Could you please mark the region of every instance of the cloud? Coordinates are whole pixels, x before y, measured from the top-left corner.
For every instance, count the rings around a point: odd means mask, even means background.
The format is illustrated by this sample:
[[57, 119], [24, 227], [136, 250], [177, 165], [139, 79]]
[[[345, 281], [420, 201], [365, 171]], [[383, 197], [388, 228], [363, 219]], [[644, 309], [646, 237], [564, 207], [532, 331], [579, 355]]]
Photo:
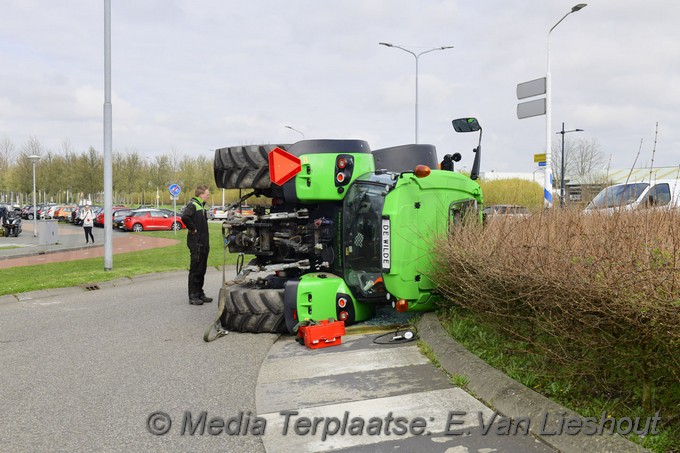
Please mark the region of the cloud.
[[[532, 171], [534, 154], [545, 150], [545, 117], [517, 120], [515, 85], [545, 75], [548, 29], [569, 10], [570, 4], [529, 0], [523, 2], [427, 0], [351, 0], [340, 2], [319, 2], [314, 0], [241, 2], [230, 0], [150, 0], [142, 2], [112, 2], [112, 34], [114, 149], [138, 149], [142, 154], [155, 155], [174, 148], [189, 153], [232, 144], [290, 142], [301, 137], [283, 125], [292, 125], [310, 138], [363, 138], [375, 149], [414, 141], [414, 56], [377, 44], [390, 41], [418, 52], [441, 45], [455, 45], [454, 49], [426, 54], [419, 59], [419, 139], [437, 146], [441, 155], [458, 150], [471, 162], [475, 137], [453, 133], [450, 122], [454, 117], [477, 116], [484, 129], [483, 168], [512, 171]], [[565, 19], [551, 35], [551, 69], [553, 81], [553, 133], [562, 122], [585, 129], [584, 138], [597, 138], [615, 166], [630, 165], [642, 136], [650, 144], [657, 120], [660, 125], [657, 162], [679, 164], [680, 118], [676, 112], [680, 99], [680, 33], [675, 22], [680, 15], [680, 2], [656, 1], [652, 5], [626, 0], [614, 3], [594, 0], [585, 9]], [[78, 151], [101, 146], [103, 90], [103, 11], [101, 2], [66, 0], [57, 3], [34, 0], [5, 0], [0, 18], [0, 134], [20, 143], [30, 135], [55, 148], [67, 137]]]

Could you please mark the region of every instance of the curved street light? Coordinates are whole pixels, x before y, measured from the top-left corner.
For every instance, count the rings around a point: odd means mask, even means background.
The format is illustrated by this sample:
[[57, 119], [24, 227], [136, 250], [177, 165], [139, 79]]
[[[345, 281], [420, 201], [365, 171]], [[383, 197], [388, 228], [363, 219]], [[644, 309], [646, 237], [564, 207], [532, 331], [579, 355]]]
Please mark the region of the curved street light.
[[426, 50], [417, 54], [412, 51], [401, 46], [388, 43], [384, 42], [380, 42], [379, 45], [388, 47], [395, 48], [402, 50], [414, 56], [416, 65], [415, 66], [415, 143], [418, 144], [418, 133], [419, 123], [418, 112], [419, 108], [418, 97], [418, 60], [421, 55], [431, 52], [439, 50], [451, 49], [455, 46], [442, 46]]
[[552, 207], [552, 172], [551, 167], [552, 163], [551, 148], [551, 136], [552, 132], [551, 117], [551, 105], [552, 107], [551, 96], [552, 92], [551, 87], [550, 60], [550, 36], [552, 32], [567, 16], [584, 8], [587, 4], [581, 3], [572, 7], [570, 11], [565, 14], [548, 32], [547, 55], [546, 88], [546, 167], [544, 185], [544, 201], [545, 207]]
[[302, 135], [303, 141], [305, 138], [305, 134], [300, 131], [292, 127], [293, 126], [286, 125], [284, 127], [294, 131]]

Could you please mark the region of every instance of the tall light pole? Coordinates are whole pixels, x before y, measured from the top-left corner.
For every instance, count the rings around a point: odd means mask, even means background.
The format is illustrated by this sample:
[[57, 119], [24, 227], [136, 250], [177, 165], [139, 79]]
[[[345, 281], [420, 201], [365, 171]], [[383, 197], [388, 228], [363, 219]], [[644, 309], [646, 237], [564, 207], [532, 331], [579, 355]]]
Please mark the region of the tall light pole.
[[305, 137], [304, 133], [296, 129], [291, 126], [287, 125], [284, 126], [284, 127], [294, 131], [302, 135], [302, 137], [304, 141]]
[[576, 5], [557, 22], [548, 32], [547, 55], [546, 90], [546, 165], [544, 185], [544, 201], [545, 207], [552, 207], [552, 172], [551, 167], [552, 163], [551, 148], [551, 137], [552, 133], [551, 118], [551, 96], [552, 92], [551, 87], [550, 60], [550, 37], [552, 32], [567, 16], [584, 8], [587, 4], [582, 3]]
[[424, 54], [435, 51], [440, 50], [452, 49], [455, 46], [442, 46], [423, 51], [417, 54], [412, 51], [400, 46], [389, 43], [381, 42], [379, 44], [387, 47], [396, 48], [404, 51], [414, 56], [415, 60], [415, 143], [418, 144], [419, 115], [419, 111], [418, 82], [418, 67], [419, 57]]
[[561, 131], [557, 132], [557, 134], [561, 134], [561, 163], [560, 178], [561, 182], [560, 187], [560, 208], [564, 208], [565, 190], [564, 178], [565, 176], [565, 156], [564, 139], [564, 135], [567, 133], [585, 131], [582, 129], [577, 129], [565, 131], [564, 126], [564, 122], [562, 122], [562, 126]]
[[104, 66], [105, 84], [104, 121], [104, 135], [103, 139], [104, 157], [104, 228], [105, 232], [104, 251], [104, 270], [109, 271], [113, 269], [112, 228], [112, 159], [112, 114], [111, 91], [111, 0], [104, 0]]
[[36, 194], [36, 164], [42, 157], [38, 155], [29, 155], [28, 158], [32, 163], [33, 195], [33, 224], [34, 228], [33, 237], [37, 237], [37, 217]]

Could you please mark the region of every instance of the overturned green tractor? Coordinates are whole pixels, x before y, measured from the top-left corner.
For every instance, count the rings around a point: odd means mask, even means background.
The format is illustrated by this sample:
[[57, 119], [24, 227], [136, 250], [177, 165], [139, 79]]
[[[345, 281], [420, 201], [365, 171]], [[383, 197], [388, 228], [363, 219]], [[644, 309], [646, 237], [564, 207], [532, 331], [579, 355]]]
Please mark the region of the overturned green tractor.
[[223, 222], [224, 243], [229, 252], [253, 257], [247, 264], [240, 260], [235, 281], [225, 282], [219, 293], [222, 328], [235, 331], [256, 332], [292, 332], [300, 322], [333, 318], [348, 325], [371, 318], [377, 304], [390, 304], [400, 311], [418, 312], [431, 310], [436, 299], [435, 284], [428, 278], [434, 237], [446, 234], [453, 225], [481, 219], [482, 192], [476, 181], [481, 153], [481, 129], [475, 118], [452, 121], [457, 132], [480, 132], [480, 144], [476, 149], [471, 177], [453, 171], [453, 162], [461, 157], [447, 155], [440, 165], [433, 145], [406, 145], [372, 151], [363, 140], [304, 140], [291, 145], [238, 146], [216, 149], [213, 169], [218, 188], [251, 190], [236, 203], [241, 203], [250, 197], [267, 197], [267, 206], [255, 205], [253, 215], [232, 215]]

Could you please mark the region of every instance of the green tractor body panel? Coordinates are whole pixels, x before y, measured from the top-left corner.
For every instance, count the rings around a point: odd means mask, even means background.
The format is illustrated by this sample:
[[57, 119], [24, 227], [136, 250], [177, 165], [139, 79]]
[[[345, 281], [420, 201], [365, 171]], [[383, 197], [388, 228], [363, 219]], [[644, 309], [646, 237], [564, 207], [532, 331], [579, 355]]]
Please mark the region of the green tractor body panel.
[[[374, 161], [372, 154], [330, 154], [326, 153], [305, 155], [301, 157], [301, 170], [295, 177], [295, 187], [297, 198], [300, 202], [305, 203], [324, 201], [335, 201], [342, 200], [347, 187], [361, 175], [375, 170]], [[342, 169], [338, 168], [338, 162], [342, 159], [341, 163]]]
[[454, 172], [434, 170], [428, 177], [418, 178], [411, 174], [404, 174], [398, 181], [394, 189], [387, 195], [382, 213], [383, 223], [383, 235], [387, 234], [387, 222], [389, 222], [389, 251], [385, 250], [381, 253], [389, 253], [389, 268], [383, 266], [383, 278], [387, 291], [397, 299], [403, 299], [409, 301], [409, 311], [426, 311], [432, 309], [434, 300], [431, 296], [436, 286], [429, 277], [432, 266], [431, 257], [437, 240], [447, 235], [454, 218], [455, 207], [465, 204], [472, 208], [478, 217], [482, 200], [482, 195], [479, 185], [463, 175]]
[[289, 330], [293, 330], [294, 325], [312, 320], [317, 321], [329, 319], [342, 320], [348, 324], [369, 319], [375, 314], [373, 305], [358, 303], [342, 278], [336, 275], [324, 272], [316, 272], [301, 276], [299, 280], [290, 283], [286, 286], [284, 294], [284, 303], [286, 315], [286, 320]]

